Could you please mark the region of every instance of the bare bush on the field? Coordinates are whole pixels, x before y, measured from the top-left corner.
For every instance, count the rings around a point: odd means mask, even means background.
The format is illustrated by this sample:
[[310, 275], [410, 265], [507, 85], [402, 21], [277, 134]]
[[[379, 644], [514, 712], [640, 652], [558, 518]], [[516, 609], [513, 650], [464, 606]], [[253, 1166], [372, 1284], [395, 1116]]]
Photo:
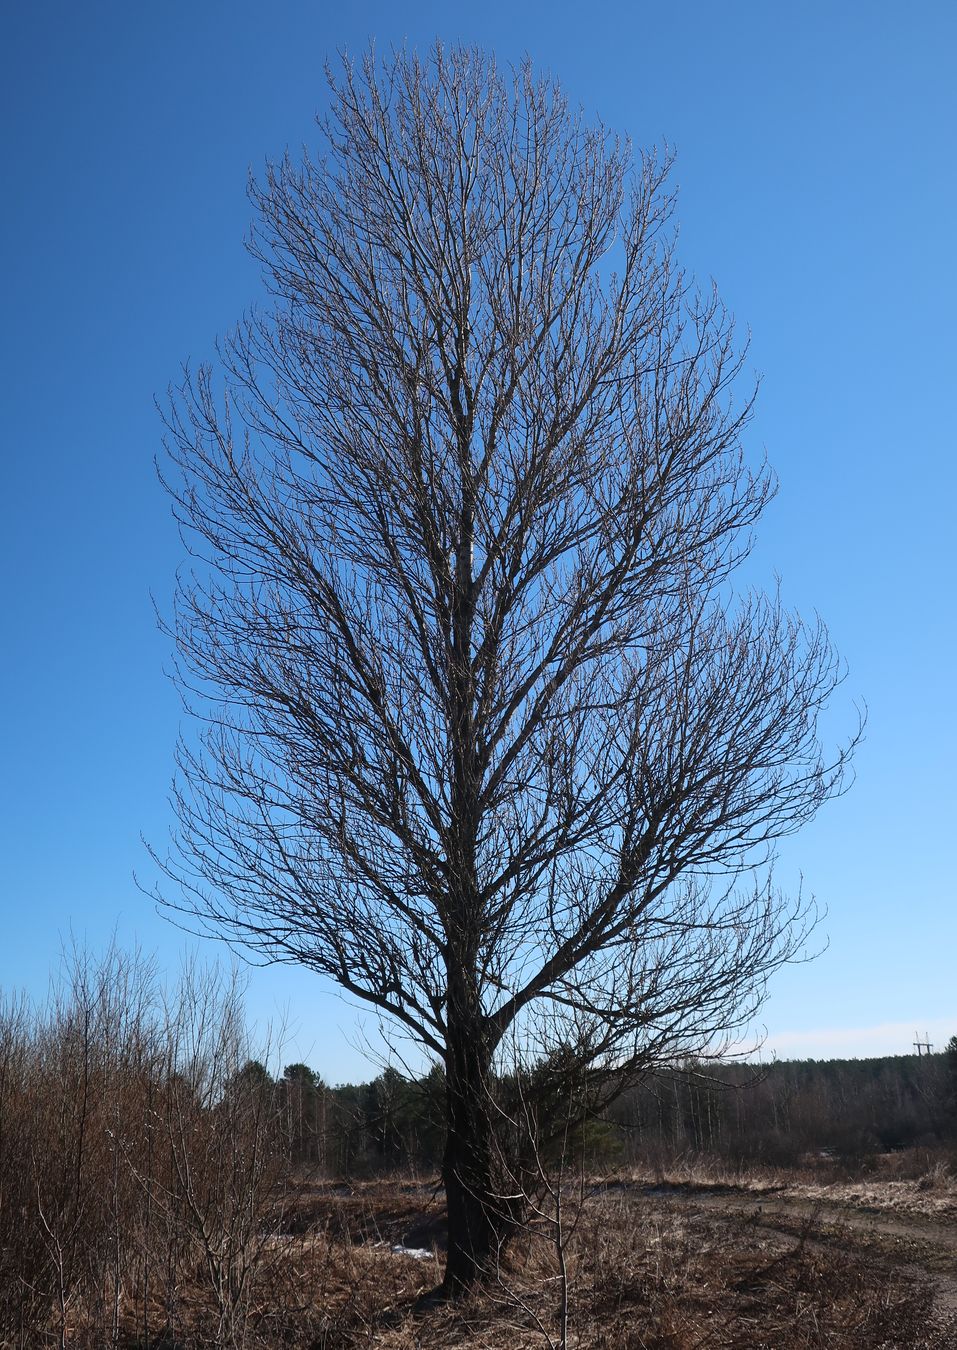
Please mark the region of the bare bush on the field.
[[141, 1033], [145, 966], [113, 955], [100, 968], [75, 957], [68, 985], [56, 991], [42, 1017], [24, 1003], [9, 1004], [0, 1024], [0, 1194], [3, 1258], [0, 1268], [0, 1333], [12, 1343], [27, 1345], [41, 1328], [67, 1346], [80, 1308], [107, 1344], [118, 1336], [120, 1300], [134, 1241], [130, 1218], [138, 1212], [132, 1180], [118, 1153], [118, 1138], [136, 1116], [138, 1089], [148, 1068], [149, 1047]]
[[187, 1286], [216, 1316], [203, 1315], [205, 1343], [226, 1346], [241, 1344], [254, 1272], [262, 1270], [267, 1220], [275, 1219], [277, 1184], [287, 1154], [274, 1119], [272, 1092], [250, 1090], [239, 1071], [248, 1054], [237, 987], [193, 974], [164, 1009], [150, 964], [111, 953], [101, 965], [76, 957], [46, 1009], [12, 1001], [0, 1015], [0, 1346], [28, 1347], [51, 1340], [58, 1345], [119, 1345], [134, 1327], [143, 1345], [160, 1332], [177, 1334], [184, 1315], [180, 1297]]
[[154, 1189], [152, 1199], [174, 1233], [182, 1234], [213, 1298], [217, 1317], [215, 1345], [242, 1345], [255, 1277], [266, 1261], [270, 1235], [266, 1221], [274, 1209], [286, 1162], [273, 1085], [243, 1072], [251, 1057], [244, 1025], [240, 991], [235, 983], [225, 988], [213, 977], [186, 980], [166, 1015], [162, 1101], [155, 1119], [166, 1158], [166, 1181]]
[[[548, 1350], [565, 1350], [569, 1343], [572, 1285], [570, 1246], [582, 1217], [586, 1195], [585, 1163], [580, 1140], [581, 1115], [571, 1092], [567, 1099], [563, 1118], [544, 1124], [535, 1098], [521, 1090], [522, 1075], [518, 1074], [519, 1089], [514, 1118], [509, 1122], [520, 1139], [519, 1146], [503, 1159], [510, 1172], [521, 1205], [511, 1207], [519, 1216], [519, 1225], [531, 1242], [539, 1242], [544, 1248], [549, 1266], [541, 1284], [551, 1308], [540, 1314], [509, 1280], [500, 1259], [495, 1270], [497, 1286], [504, 1292], [505, 1302], [517, 1306], [539, 1331]], [[577, 1134], [579, 1148], [572, 1148]], [[521, 1159], [520, 1170], [514, 1159]]]

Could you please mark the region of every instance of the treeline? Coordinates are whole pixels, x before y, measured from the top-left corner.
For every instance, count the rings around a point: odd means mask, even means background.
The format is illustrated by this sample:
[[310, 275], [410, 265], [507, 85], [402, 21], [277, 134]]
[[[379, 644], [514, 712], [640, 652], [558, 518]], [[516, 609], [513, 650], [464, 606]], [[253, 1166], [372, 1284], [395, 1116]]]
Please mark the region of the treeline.
[[[639, 1163], [663, 1156], [708, 1153], [733, 1162], [796, 1165], [809, 1155], [828, 1156], [856, 1163], [882, 1152], [957, 1143], [957, 1040], [947, 1053], [854, 1060], [790, 1061], [757, 1068], [738, 1064], [701, 1065], [692, 1061], [656, 1074], [623, 1092], [607, 1110], [594, 1114], [583, 1135], [590, 1161]], [[275, 1089], [295, 1161], [316, 1164], [327, 1176], [339, 1178], [382, 1171], [435, 1170], [441, 1162], [443, 1077], [439, 1068], [414, 1083], [389, 1070], [365, 1084], [330, 1087], [307, 1065], [290, 1065], [274, 1084], [260, 1063], [246, 1069]]]
[[444, 1075], [438, 1067], [419, 1080], [413, 1082], [389, 1068], [369, 1083], [328, 1087], [314, 1070], [303, 1064], [289, 1064], [275, 1082], [258, 1060], [243, 1067], [242, 1078], [260, 1083], [264, 1090], [272, 1093], [285, 1140], [293, 1163], [314, 1167], [324, 1176], [342, 1178], [400, 1171], [434, 1170], [440, 1165], [444, 1143]]
[[639, 1161], [653, 1150], [717, 1155], [732, 1161], [795, 1165], [811, 1156], [829, 1156], [856, 1164], [884, 1152], [957, 1143], [957, 1037], [946, 1053], [846, 1060], [780, 1062], [759, 1068], [735, 1064], [711, 1066], [684, 1065], [682, 1072], [656, 1076], [621, 1096], [608, 1115], [616, 1126], [622, 1150], [629, 1160]]

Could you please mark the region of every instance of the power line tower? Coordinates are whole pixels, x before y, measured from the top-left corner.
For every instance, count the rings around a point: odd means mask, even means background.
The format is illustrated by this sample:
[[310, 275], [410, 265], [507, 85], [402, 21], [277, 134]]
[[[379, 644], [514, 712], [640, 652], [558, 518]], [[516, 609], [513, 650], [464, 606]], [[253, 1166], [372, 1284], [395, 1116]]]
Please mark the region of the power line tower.
[[921, 1057], [924, 1051], [930, 1056], [933, 1048], [929, 1040], [927, 1032], [925, 1030], [925, 1040], [919, 1040], [919, 1033], [915, 1032], [915, 1040], [914, 1044], [918, 1057]]

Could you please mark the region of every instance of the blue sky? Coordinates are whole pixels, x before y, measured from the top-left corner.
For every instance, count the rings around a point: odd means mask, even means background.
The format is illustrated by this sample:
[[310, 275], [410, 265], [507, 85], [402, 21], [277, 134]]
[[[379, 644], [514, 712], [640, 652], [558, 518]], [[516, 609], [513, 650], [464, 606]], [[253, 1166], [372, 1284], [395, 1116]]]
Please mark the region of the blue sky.
[[[244, 193], [248, 170], [313, 139], [313, 116], [326, 100], [322, 62], [342, 47], [472, 41], [513, 62], [525, 54], [560, 78], [571, 98], [640, 145], [667, 140], [676, 149], [682, 260], [705, 281], [711, 278], [752, 338], [751, 361], [764, 383], [749, 444], [769, 453], [782, 487], [763, 524], [755, 565], [767, 580], [777, 571], [790, 605], [823, 613], [851, 671], [834, 727], [848, 726], [850, 701], [865, 698], [871, 716], [854, 789], [784, 850], [779, 879], [803, 885], [828, 907], [825, 954], [778, 976], [764, 1011], [769, 1047], [783, 1055], [906, 1052], [917, 1028], [938, 1042], [957, 1032], [957, 908], [954, 881], [954, 563], [957, 178], [955, 172], [957, 9], [951, 3], [627, 4], [580, 6], [487, 2], [471, 11], [430, 4], [204, 3], [58, 3], [5, 6], [0, 32], [4, 202], [0, 215], [6, 320], [2, 328], [3, 452], [2, 868], [0, 986], [42, 992], [63, 940], [139, 942], [173, 972], [190, 941], [155, 914], [131, 877], [150, 874], [140, 835], [163, 841], [179, 700], [163, 674], [168, 649], [156, 629], [149, 593], [166, 606], [182, 550], [151, 465], [161, 435], [153, 403], [187, 358], [198, 362], [261, 291], [242, 244], [252, 216]], [[249, 1000], [256, 1019], [286, 1019], [288, 1059], [305, 1058], [332, 1081], [365, 1074], [355, 1014], [311, 975], [283, 968], [252, 973]]]

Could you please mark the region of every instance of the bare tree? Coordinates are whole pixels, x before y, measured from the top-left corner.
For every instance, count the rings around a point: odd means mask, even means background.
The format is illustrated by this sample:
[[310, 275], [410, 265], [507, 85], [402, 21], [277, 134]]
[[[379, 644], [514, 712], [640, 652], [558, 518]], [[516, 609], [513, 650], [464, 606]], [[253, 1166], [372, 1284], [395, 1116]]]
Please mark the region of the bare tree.
[[823, 626], [789, 615], [774, 597], [732, 595], [730, 580], [775, 485], [765, 466], [749, 467], [740, 448], [754, 390], [738, 395], [743, 354], [716, 294], [697, 291], [674, 262], [667, 155], [641, 154], [573, 112], [557, 88], [524, 68], [506, 76], [479, 52], [436, 48], [427, 62], [405, 52], [333, 75], [323, 157], [277, 163], [251, 191], [259, 217], [251, 248], [264, 267], [272, 301], [222, 346], [223, 391], [207, 367], [185, 377], [167, 412], [170, 488], [198, 565], [181, 579], [174, 624], [186, 701], [206, 721], [200, 748], [180, 747], [177, 848], [162, 862], [183, 892], [165, 899], [269, 959], [304, 963], [393, 1020], [445, 1065], [447, 1087], [448, 1292], [469, 1286], [495, 1249], [505, 1218], [496, 1189], [487, 1102], [501, 1038], [554, 1027], [599, 1076], [706, 1049], [752, 1016], [770, 971], [799, 950], [805, 909], [774, 892], [767, 868], [775, 840], [799, 828], [844, 784], [849, 748], [823, 753], [816, 720], [842, 673]]

